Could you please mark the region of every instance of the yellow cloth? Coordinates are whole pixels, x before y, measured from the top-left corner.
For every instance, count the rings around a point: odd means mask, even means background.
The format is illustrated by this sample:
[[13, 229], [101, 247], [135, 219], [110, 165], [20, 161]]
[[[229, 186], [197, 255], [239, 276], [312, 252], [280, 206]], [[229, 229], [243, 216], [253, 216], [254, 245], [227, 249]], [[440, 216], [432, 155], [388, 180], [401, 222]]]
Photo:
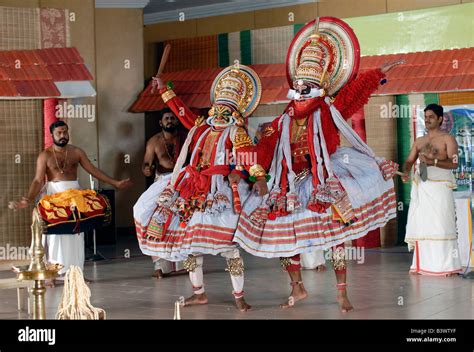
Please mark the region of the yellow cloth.
[[45, 210], [51, 210], [55, 207], [69, 207], [73, 205], [82, 213], [90, 211], [90, 206], [87, 205], [86, 200], [86, 196], [96, 197], [96, 192], [92, 190], [86, 190], [70, 189], [65, 191], [56, 193], [49, 195], [45, 195], [39, 202]]

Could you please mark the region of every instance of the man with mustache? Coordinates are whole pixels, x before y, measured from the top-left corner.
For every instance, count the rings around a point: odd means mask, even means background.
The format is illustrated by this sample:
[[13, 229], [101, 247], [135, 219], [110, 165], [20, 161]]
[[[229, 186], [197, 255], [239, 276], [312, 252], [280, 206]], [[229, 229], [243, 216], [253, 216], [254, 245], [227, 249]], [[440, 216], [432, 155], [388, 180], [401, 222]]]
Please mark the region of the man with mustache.
[[[123, 189], [132, 185], [129, 179], [116, 180], [108, 176], [98, 168], [94, 166], [82, 149], [69, 143], [69, 130], [67, 124], [60, 120], [50, 124], [50, 131], [52, 135], [54, 144], [40, 153], [37, 159], [36, 171], [35, 176], [30, 186], [27, 196], [22, 197], [20, 201], [13, 201], [9, 203], [9, 208], [14, 210], [26, 208], [31, 203], [35, 203], [40, 198], [44, 185], [47, 194], [52, 194], [69, 190], [81, 188], [77, 179], [78, 164], [94, 177], [119, 189]], [[84, 264], [84, 232], [72, 235], [46, 235], [43, 239], [45, 245], [46, 259], [50, 262], [55, 262], [64, 265], [59, 274], [64, 275], [71, 265], [79, 266], [82, 271]], [[45, 185], [45, 176], [47, 180]]]
[[[146, 146], [146, 150], [142, 167], [143, 174], [147, 177], [155, 176], [154, 182], [158, 181], [164, 176], [172, 172], [182, 146], [186, 138], [186, 133], [180, 128], [179, 121], [169, 107], [162, 111], [159, 123], [162, 130], [149, 139]], [[153, 277], [160, 279], [166, 274], [183, 269], [181, 262], [171, 262], [163, 259], [157, 256], [151, 256], [154, 264], [154, 272]], [[156, 195], [150, 194], [144, 207], [149, 208], [151, 212], [156, 206]]]
[[452, 276], [462, 271], [457, 241], [455, 209], [453, 190], [457, 186], [452, 170], [458, 168], [458, 147], [455, 137], [441, 130], [441, 125], [443, 121], [443, 107], [437, 104], [430, 104], [424, 109], [425, 125], [428, 134], [416, 139], [404, 166], [403, 182], [408, 182], [410, 172], [417, 159], [421, 160], [419, 166], [414, 174], [412, 186], [405, 241], [408, 245], [410, 250], [414, 250], [413, 261], [409, 273], [436, 276]]

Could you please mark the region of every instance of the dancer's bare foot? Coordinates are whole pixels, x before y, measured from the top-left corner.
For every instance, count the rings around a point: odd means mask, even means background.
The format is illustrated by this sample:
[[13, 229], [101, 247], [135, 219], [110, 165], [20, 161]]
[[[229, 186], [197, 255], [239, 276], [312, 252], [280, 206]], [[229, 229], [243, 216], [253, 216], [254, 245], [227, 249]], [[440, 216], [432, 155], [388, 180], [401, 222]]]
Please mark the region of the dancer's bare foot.
[[238, 311], [239, 309], [241, 312], [245, 312], [251, 310], [252, 307], [248, 304], [246, 302], [243, 297], [240, 298], [236, 298], [235, 300]]
[[88, 279], [84, 277], [84, 280], [87, 285], [91, 284], [93, 281], [94, 280]]
[[421, 275], [421, 274], [415, 271], [409, 271], [409, 274], [414, 275]]
[[458, 273], [450, 273], [448, 274], [444, 275], [447, 277], [459, 276], [458, 275]]
[[153, 277], [158, 279], [159, 280], [163, 278], [163, 274], [161, 269], [157, 269], [152, 276]]
[[287, 302], [280, 304], [280, 307], [285, 309], [293, 307], [295, 303], [304, 299], [307, 297], [307, 291], [306, 291], [302, 282], [299, 283], [295, 285], [294, 285], [290, 296], [287, 301]]
[[318, 272], [322, 272], [326, 271], [327, 268], [326, 267], [324, 264], [320, 264], [322, 265], [318, 265], [316, 268], [317, 273]]
[[194, 294], [190, 297], [185, 300], [184, 302], [184, 306], [201, 305], [209, 304], [208, 303], [208, 298], [206, 293], [201, 293], [203, 294]]
[[341, 290], [338, 289], [337, 296], [337, 300], [340, 306], [341, 311], [344, 313], [348, 312], [354, 309], [349, 300], [347, 295], [347, 291], [345, 289]]

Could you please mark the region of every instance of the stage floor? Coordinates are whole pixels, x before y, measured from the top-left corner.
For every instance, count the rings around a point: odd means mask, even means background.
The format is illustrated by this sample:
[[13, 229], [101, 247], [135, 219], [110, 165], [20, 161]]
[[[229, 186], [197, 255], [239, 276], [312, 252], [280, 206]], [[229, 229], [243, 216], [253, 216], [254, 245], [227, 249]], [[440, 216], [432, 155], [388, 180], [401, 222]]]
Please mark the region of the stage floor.
[[[246, 299], [253, 307], [252, 311], [243, 314], [234, 308], [229, 275], [225, 270], [225, 260], [221, 257], [206, 256], [204, 262], [205, 282], [210, 304], [203, 306], [181, 308], [182, 319], [472, 319], [474, 315], [473, 301], [474, 297], [473, 281], [457, 277], [431, 277], [407, 274], [413, 254], [407, 252], [405, 246], [386, 249], [365, 250], [365, 264], [349, 262], [348, 279], [348, 293], [355, 310], [348, 313], [341, 313], [336, 302], [335, 276], [329, 262], [327, 271], [322, 273], [305, 269], [303, 276], [309, 297], [291, 309], [283, 310], [277, 306], [285, 300], [290, 291], [289, 281], [286, 273], [281, 270], [278, 259], [264, 259], [245, 255], [246, 275]], [[95, 280], [90, 285], [93, 306], [106, 309], [107, 319], [173, 319], [174, 303], [181, 296], [189, 296], [192, 292], [187, 274], [169, 277], [159, 280], [152, 278], [152, 263], [150, 257], [139, 256], [128, 259], [118, 259], [86, 264], [85, 271], [86, 277]], [[17, 311], [16, 290], [0, 290], [0, 319], [28, 319], [27, 313]], [[47, 319], [54, 319], [62, 291], [62, 286], [46, 290]], [[9, 277], [13, 274], [2, 272], [0, 277]]]

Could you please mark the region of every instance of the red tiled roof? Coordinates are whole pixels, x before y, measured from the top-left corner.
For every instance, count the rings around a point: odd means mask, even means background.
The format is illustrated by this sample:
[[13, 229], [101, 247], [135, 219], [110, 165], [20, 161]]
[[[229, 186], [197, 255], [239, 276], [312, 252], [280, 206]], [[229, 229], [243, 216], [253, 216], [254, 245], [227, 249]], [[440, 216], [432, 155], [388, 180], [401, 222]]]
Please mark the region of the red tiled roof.
[[[421, 52], [373, 56], [366, 56], [361, 58], [360, 72], [379, 67], [386, 62], [405, 58], [407, 64], [393, 68], [387, 75], [388, 82], [377, 90], [373, 95], [393, 95], [415, 93], [431, 93], [474, 90], [474, 48], [462, 48], [464, 49], [440, 50], [428, 52]], [[210, 107], [209, 93], [214, 78], [220, 72], [220, 68], [192, 70], [165, 73], [162, 78], [164, 82], [171, 80], [174, 84], [174, 90], [177, 94], [189, 107], [201, 108]], [[284, 64], [267, 64], [265, 65], [251, 65], [261, 79], [263, 90], [260, 104], [267, 104], [288, 101], [286, 97], [289, 88], [287, 84]], [[158, 92], [151, 94], [151, 82], [131, 106], [130, 111], [135, 112], [154, 111], [163, 109], [165, 106]]]
[[404, 54], [398, 54], [362, 57], [360, 71], [363, 71], [379, 67], [385, 62], [400, 59], [405, 59], [407, 64], [393, 68], [387, 75], [388, 82], [376, 91], [374, 95], [390, 95], [416, 93], [433, 93], [474, 90], [474, 48], [462, 48], [464, 49], [441, 50], [426, 52], [419, 52]]
[[[177, 93], [184, 103], [190, 107], [197, 108], [205, 108], [210, 106], [210, 90], [214, 79], [221, 70], [221, 68], [214, 68], [210, 69], [190, 70], [164, 73], [162, 76], [163, 82], [172, 81], [174, 86], [173, 90]], [[270, 65], [250, 65], [260, 77], [263, 89], [261, 101], [261, 104], [267, 104], [286, 99], [288, 89], [284, 64], [274, 64]], [[130, 108], [130, 111], [135, 112], [154, 111], [163, 109], [165, 106], [157, 89], [152, 95], [152, 86], [151, 81]]]
[[81, 56], [76, 48], [61, 48], [26, 50], [20, 50], [0, 51], [0, 96], [5, 97], [51, 97], [60, 96], [60, 93], [54, 82], [67, 81], [76, 81], [93, 80], [93, 77], [87, 69]]

